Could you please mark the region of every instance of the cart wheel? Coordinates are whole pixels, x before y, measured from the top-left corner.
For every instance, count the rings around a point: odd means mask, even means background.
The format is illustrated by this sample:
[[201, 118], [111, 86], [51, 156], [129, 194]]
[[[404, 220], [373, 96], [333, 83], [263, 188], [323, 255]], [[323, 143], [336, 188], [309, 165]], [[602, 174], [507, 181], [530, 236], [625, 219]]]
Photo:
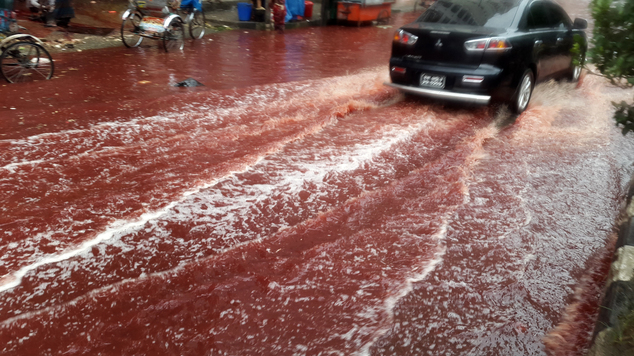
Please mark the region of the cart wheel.
[[389, 22], [390, 18], [389, 14], [387, 10], [381, 10], [378, 15], [377, 18], [377, 23], [380, 25], [385, 25]]
[[10, 83], [23, 82], [28, 82], [43, 79], [50, 79], [53, 75], [54, 69], [54, 65], [51, 57], [47, 50], [38, 44], [31, 42], [18, 42], [10, 45], [6, 48], [0, 57], [0, 69], [4, 78]]
[[182, 20], [179, 18], [174, 18], [169, 24], [166, 29], [163, 36], [164, 47], [166, 52], [171, 52], [183, 49], [184, 45], [184, 28]]
[[123, 42], [126, 47], [131, 48], [139, 46], [144, 38], [140, 34], [141, 31], [140, 26], [142, 19], [141, 15], [137, 13], [133, 13], [122, 22], [121, 31], [121, 37]]
[[189, 23], [189, 33], [193, 39], [200, 39], [204, 36], [206, 23], [205, 19], [204, 12], [194, 9], [191, 15]]

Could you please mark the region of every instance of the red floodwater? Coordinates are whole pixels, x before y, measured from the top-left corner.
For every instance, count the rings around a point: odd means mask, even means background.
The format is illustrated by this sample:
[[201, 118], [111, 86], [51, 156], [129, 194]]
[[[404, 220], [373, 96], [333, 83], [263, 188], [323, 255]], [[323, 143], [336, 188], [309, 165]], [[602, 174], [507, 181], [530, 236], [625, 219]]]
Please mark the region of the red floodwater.
[[[613, 243], [614, 229], [632, 168], [634, 143], [614, 126], [610, 101], [629, 99], [633, 92], [607, 87], [603, 80], [587, 75], [580, 86], [551, 82], [538, 86], [527, 113], [512, 119], [503, 108], [455, 107], [408, 99], [385, 86], [392, 28], [330, 28], [289, 31], [285, 35], [237, 31], [207, 36], [205, 42], [187, 45], [184, 54], [162, 54], [154, 42], [138, 50], [120, 48], [55, 58], [61, 77], [44, 83], [4, 86], [0, 144], [0, 351], [8, 355], [579, 355], [587, 348]], [[188, 90], [168, 86], [191, 76], [207, 86]], [[415, 19], [415, 13], [396, 16], [394, 25]]]

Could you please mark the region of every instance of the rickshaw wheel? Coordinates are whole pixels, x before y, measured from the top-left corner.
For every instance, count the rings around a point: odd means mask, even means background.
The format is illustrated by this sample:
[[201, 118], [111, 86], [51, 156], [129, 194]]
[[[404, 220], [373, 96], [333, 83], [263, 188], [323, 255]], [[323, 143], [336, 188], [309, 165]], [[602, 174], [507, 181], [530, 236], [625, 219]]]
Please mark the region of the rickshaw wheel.
[[204, 12], [193, 9], [193, 15], [189, 23], [189, 33], [193, 39], [200, 39], [204, 36], [205, 32], [205, 25], [206, 23], [205, 19]]
[[9, 83], [28, 82], [43, 79], [49, 79], [53, 76], [54, 66], [52, 59], [48, 51], [38, 44], [26, 41], [20, 41], [12, 44], [5, 48], [0, 58], [0, 68], [2, 75]]
[[381, 10], [378, 15], [377, 18], [377, 23], [380, 25], [385, 25], [389, 23], [390, 19], [390, 18], [389, 14], [387, 10]]
[[164, 47], [166, 52], [171, 52], [183, 49], [184, 45], [184, 38], [185, 34], [182, 20], [179, 18], [174, 18], [169, 24], [166, 29], [163, 36]]
[[140, 34], [140, 24], [143, 18], [137, 13], [133, 13], [122, 22], [121, 31], [121, 35], [122, 41], [126, 47], [131, 48], [139, 46], [144, 38]]

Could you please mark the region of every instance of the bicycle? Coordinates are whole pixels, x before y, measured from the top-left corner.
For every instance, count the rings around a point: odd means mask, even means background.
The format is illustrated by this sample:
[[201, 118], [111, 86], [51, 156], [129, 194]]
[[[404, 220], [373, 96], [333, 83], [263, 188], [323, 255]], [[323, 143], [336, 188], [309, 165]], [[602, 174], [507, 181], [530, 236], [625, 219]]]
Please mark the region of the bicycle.
[[204, 36], [205, 32], [205, 27], [206, 21], [201, 1], [199, 0], [182, 0], [180, 7], [179, 12], [184, 15], [185, 21], [189, 28], [189, 33], [192, 39], [200, 39]]
[[42, 41], [38, 38], [29, 34], [18, 33], [20, 29], [17, 23], [15, 12], [12, 11], [13, 7], [13, 0], [4, 0], [4, 8], [0, 8], [0, 71], [5, 80], [10, 83], [27, 82], [43, 79], [47, 80], [52, 78], [54, 71], [54, 66], [52, 58], [50, 54], [43, 46]]
[[149, 3], [144, 0], [130, 0], [130, 7], [122, 16], [121, 38], [125, 46], [129, 48], [138, 47], [145, 38], [163, 40], [165, 51], [182, 50], [184, 45], [184, 27], [186, 23], [190, 34], [193, 39], [199, 39], [203, 37], [205, 30], [205, 19], [200, 0], [188, 0], [183, 4], [178, 0], [156, 0]]

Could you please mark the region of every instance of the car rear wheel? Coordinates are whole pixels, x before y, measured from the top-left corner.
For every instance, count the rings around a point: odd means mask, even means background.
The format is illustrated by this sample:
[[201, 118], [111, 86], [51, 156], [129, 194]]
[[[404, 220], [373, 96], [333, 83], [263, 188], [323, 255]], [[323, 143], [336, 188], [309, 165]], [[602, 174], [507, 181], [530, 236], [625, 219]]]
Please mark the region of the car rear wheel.
[[532, 71], [529, 69], [527, 69], [522, 76], [522, 78], [518, 87], [515, 95], [512, 100], [511, 104], [511, 108], [514, 113], [519, 114], [523, 112], [527, 107], [531, 97], [534, 85], [534, 77]]

